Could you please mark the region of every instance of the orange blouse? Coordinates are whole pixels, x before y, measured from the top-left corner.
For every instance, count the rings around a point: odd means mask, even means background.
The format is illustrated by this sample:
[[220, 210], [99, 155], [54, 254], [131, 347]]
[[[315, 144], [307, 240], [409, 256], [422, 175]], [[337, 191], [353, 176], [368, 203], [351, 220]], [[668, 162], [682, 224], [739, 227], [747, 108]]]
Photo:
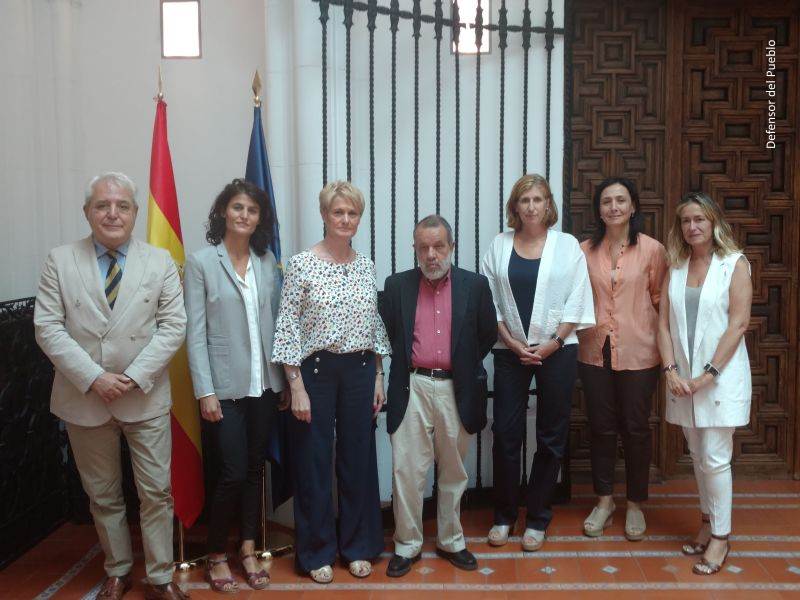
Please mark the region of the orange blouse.
[[589, 365], [603, 366], [602, 349], [606, 339], [610, 336], [611, 350], [611, 365], [613, 370], [643, 370], [660, 364], [660, 357], [657, 345], [658, 307], [662, 283], [668, 267], [665, 248], [660, 242], [640, 232], [636, 245], [624, 245], [618, 257], [614, 280], [612, 284], [612, 264], [609, 245], [605, 240], [592, 250], [589, 239], [580, 244], [585, 254], [593, 293], [597, 326], [577, 332], [579, 337], [578, 360]]

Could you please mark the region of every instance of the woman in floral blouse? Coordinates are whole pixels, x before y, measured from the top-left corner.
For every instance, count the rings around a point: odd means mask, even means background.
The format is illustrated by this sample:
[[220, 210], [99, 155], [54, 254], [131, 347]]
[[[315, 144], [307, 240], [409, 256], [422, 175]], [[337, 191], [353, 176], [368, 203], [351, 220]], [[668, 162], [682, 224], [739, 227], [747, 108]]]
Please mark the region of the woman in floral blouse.
[[[375, 271], [372, 261], [350, 247], [364, 209], [363, 194], [349, 182], [333, 181], [320, 191], [320, 209], [326, 232], [323, 240], [288, 260], [276, 329], [272, 361], [283, 365], [291, 390], [293, 416], [291, 432], [297, 567], [318, 583], [329, 583], [333, 577], [332, 567], [337, 551], [355, 577], [367, 577], [371, 572], [370, 560], [378, 556], [384, 547], [380, 508], [374, 428], [374, 419], [384, 403], [382, 355], [391, 352], [386, 332], [378, 313]], [[332, 499], [332, 474], [334, 430], [339, 522], [337, 530]]]

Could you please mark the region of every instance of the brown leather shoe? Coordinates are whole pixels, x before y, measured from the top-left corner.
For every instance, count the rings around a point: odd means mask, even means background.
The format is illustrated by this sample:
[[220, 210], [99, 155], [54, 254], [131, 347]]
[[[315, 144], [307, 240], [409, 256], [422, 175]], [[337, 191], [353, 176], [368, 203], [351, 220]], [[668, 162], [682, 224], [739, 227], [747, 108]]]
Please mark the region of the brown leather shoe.
[[161, 585], [146, 584], [144, 594], [145, 600], [187, 600], [190, 596], [181, 590], [179, 586], [173, 582], [169, 582], [169, 583]]
[[96, 597], [97, 599], [104, 600], [119, 600], [132, 588], [132, 582], [130, 574], [128, 574], [121, 577], [106, 577], [101, 588]]

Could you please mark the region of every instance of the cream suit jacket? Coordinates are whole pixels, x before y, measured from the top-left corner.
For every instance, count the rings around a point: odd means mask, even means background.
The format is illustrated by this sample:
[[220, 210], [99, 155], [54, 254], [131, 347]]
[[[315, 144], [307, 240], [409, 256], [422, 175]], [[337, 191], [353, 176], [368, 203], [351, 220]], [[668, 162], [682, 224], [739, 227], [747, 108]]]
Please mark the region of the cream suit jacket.
[[[56, 368], [51, 397], [51, 412], [65, 421], [82, 426], [99, 426], [113, 418], [125, 422], [138, 422], [168, 413], [171, 406], [170, 386], [167, 365], [184, 340], [186, 321], [180, 277], [169, 252], [131, 239], [118, 295], [113, 311], [109, 308], [100, 274], [93, 241], [91, 237], [53, 249], [45, 262], [35, 303], [34, 323], [37, 342]], [[108, 404], [88, 388], [103, 371], [126, 374], [140, 386]]]

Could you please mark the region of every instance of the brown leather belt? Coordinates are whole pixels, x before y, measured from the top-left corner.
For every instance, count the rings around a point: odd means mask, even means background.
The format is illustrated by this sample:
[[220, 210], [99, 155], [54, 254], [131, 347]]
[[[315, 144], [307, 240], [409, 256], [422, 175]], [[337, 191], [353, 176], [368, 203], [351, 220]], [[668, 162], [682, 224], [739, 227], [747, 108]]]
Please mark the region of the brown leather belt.
[[452, 379], [453, 375], [452, 371], [448, 370], [438, 369], [430, 369], [417, 367], [411, 369], [411, 372], [414, 373], [425, 376], [435, 379]]

